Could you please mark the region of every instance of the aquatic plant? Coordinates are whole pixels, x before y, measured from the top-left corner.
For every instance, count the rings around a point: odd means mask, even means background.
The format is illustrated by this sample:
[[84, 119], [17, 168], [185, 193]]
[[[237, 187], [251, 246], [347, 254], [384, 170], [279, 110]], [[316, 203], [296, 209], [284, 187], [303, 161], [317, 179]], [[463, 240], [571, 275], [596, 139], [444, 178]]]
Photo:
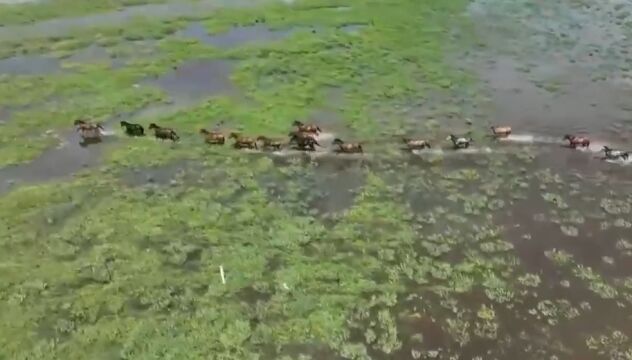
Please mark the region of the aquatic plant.
[[591, 336], [586, 341], [587, 347], [600, 355], [604, 355], [611, 359], [624, 360], [632, 359], [632, 349], [629, 343], [629, 338], [622, 332], [618, 330], [613, 330], [608, 334], [606, 334], [595, 337]]

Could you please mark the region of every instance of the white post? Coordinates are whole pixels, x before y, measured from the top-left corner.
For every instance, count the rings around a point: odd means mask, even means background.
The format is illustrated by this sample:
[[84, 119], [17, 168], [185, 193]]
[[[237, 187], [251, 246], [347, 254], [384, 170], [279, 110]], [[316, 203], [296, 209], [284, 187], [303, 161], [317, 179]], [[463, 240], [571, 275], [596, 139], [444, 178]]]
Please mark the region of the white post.
[[219, 266], [220, 272], [220, 274], [222, 281], [223, 284], [226, 284], [225, 276], [223, 266], [221, 265]]

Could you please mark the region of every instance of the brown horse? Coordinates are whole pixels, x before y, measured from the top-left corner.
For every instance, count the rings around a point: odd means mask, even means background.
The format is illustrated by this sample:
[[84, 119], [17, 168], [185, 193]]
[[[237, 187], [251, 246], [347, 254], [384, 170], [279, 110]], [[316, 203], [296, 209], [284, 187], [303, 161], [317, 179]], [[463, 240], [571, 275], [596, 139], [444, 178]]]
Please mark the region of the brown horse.
[[212, 145], [224, 145], [225, 143], [225, 136], [219, 131], [209, 131], [205, 129], [201, 129], [200, 132], [202, 135], [206, 143]]
[[315, 134], [304, 132], [296, 131], [289, 134], [290, 139], [289, 144], [296, 144], [297, 150], [308, 151], [315, 151], [315, 146], [320, 146], [314, 135]]
[[408, 150], [419, 150], [427, 148], [431, 148], [431, 145], [425, 140], [419, 139], [415, 139], [403, 138], [402, 140], [403, 142], [406, 146]]
[[512, 128], [508, 126], [502, 126], [498, 127], [494, 126], [490, 127], [494, 136], [499, 137], [505, 137], [509, 136], [512, 132]]
[[262, 142], [262, 144], [263, 148], [276, 150], [276, 151], [280, 150], [283, 144], [281, 140], [269, 138], [265, 136], [260, 136], [255, 140]]
[[86, 121], [82, 119], [79, 119], [74, 121], [74, 126], [76, 127], [77, 131], [86, 130], [91, 130], [98, 129], [102, 131], [104, 130], [103, 126], [99, 123], [94, 123]]
[[590, 141], [588, 138], [579, 136], [571, 135], [566, 134], [563, 139], [568, 141], [569, 143], [569, 147], [574, 149], [578, 147], [586, 148], [590, 146]]
[[104, 129], [102, 125], [98, 123], [91, 123], [81, 119], [74, 121], [74, 125], [82, 138], [82, 143], [86, 144], [91, 143], [96, 143], [101, 141], [102, 132]]
[[255, 138], [242, 136], [240, 133], [236, 132], [231, 132], [229, 136], [229, 138], [234, 139], [235, 141], [233, 146], [237, 149], [245, 149], [243, 148], [252, 149], [258, 149], [257, 145], [257, 141]]
[[293, 122], [293, 126], [297, 127], [297, 131], [310, 133], [318, 135], [322, 131], [320, 127], [316, 125], [310, 124], [305, 124], [298, 120]]
[[363, 153], [363, 148], [361, 144], [359, 143], [346, 143], [342, 140], [338, 138], [337, 138], [333, 140], [332, 145], [336, 145], [339, 147], [334, 151], [337, 153]]

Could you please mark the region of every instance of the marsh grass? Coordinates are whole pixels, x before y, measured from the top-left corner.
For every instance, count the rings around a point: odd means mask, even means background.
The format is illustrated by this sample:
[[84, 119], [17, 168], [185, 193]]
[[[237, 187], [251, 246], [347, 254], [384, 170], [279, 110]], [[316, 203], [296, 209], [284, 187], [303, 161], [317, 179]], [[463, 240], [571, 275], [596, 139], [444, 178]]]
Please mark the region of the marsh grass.
[[[115, 130], [119, 141], [106, 147], [102, 167], [85, 171], [71, 181], [17, 187], [0, 198], [0, 273], [5, 281], [0, 289], [0, 356], [14, 359], [84, 358], [203, 358], [242, 359], [502, 357], [528, 349], [531, 359], [577, 356], [603, 358], [627, 352], [627, 311], [632, 304], [628, 226], [631, 196], [612, 193], [602, 196], [604, 183], [540, 168], [543, 155], [532, 149], [452, 156], [401, 153], [384, 134], [397, 127], [438, 139], [479, 101], [470, 77], [443, 60], [459, 44], [452, 29], [468, 29], [461, 14], [466, 2], [354, 1], [337, 2], [316, 0], [289, 5], [274, 4], [255, 9], [225, 9], [191, 19], [133, 21], [128, 27], [106, 27], [60, 38], [0, 44], [0, 54], [53, 53], [64, 59], [95, 42], [123, 65], [74, 63], [65, 73], [40, 76], [3, 76], [0, 80], [0, 105], [19, 108], [0, 129], [1, 165], [26, 162], [55, 144], [55, 139], [41, 136], [48, 130], [63, 132], [81, 115], [104, 121]], [[313, 119], [334, 133], [369, 143], [372, 159], [285, 157], [204, 145], [197, 132], [224, 120], [226, 129], [284, 137], [295, 119]], [[190, 61], [229, 59], [236, 63], [230, 79], [239, 90], [239, 95], [216, 94], [168, 111], [150, 109], [173, 101], [162, 90], [145, 84]], [[281, 41], [220, 49], [198, 41], [171, 36], [192, 21], [202, 21], [212, 34], [258, 23], [273, 29], [299, 28]], [[126, 138], [116, 125], [124, 117], [147, 126], [151, 122], [175, 128], [182, 139], [174, 144], [152, 138]], [[456, 129], [472, 132], [483, 147], [488, 144], [477, 121]], [[353, 35], [340, 28], [350, 24], [365, 25]], [[469, 106], [445, 99], [471, 97]], [[573, 227], [578, 236], [563, 236], [561, 229]], [[411, 116], [420, 118], [415, 127], [407, 127]], [[226, 284], [222, 283], [218, 267], [225, 270]]]
[[8, 25], [28, 23], [59, 17], [77, 16], [106, 11], [113, 10], [127, 6], [131, 6], [152, 3], [161, 3], [166, 1], [160, 0], [117, 0], [97, 4], [87, 1], [69, 2], [71, 1], [43, 2], [39, 2], [14, 5], [0, 5], [0, 21], [4, 26]]

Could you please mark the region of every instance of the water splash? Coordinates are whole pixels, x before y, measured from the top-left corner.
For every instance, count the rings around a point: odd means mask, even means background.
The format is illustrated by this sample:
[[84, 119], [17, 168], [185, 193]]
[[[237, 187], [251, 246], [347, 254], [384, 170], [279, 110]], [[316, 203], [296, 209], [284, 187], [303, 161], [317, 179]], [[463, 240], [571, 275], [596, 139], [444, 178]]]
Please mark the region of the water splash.
[[624, 159], [620, 158], [615, 160], [611, 159], [604, 159], [604, 161], [611, 164], [622, 165], [627, 166], [632, 165], [632, 155], [626, 159]]
[[542, 136], [530, 134], [512, 134], [503, 138], [499, 138], [500, 141], [515, 142], [519, 143], [534, 144], [558, 144], [563, 142], [558, 138]]
[[322, 132], [316, 136], [316, 138], [318, 142], [325, 141], [333, 141], [333, 139], [337, 136], [333, 133], [327, 132]]
[[444, 154], [444, 153], [443, 149], [425, 149], [421, 150], [412, 150], [411, 153], [415, 155], [440, 155]]
[[579, 150], [586, 151], [595, 153], [599, 153], [603, 152], [603, 147], [606, 146], [612, 147], [612, 144], [609, 144], [604, 142], [598, 141], [593, 141], [589, 146], [589, 147], [581, 149]]
[[488, 154], [493, 153], [499, 151], [495, 151], [489, 147], [484, 147], [480, 148], [474, 147], [469, 147], [471, 148], [461, 149], [455, 150], [455, 153], [476, 154]]

